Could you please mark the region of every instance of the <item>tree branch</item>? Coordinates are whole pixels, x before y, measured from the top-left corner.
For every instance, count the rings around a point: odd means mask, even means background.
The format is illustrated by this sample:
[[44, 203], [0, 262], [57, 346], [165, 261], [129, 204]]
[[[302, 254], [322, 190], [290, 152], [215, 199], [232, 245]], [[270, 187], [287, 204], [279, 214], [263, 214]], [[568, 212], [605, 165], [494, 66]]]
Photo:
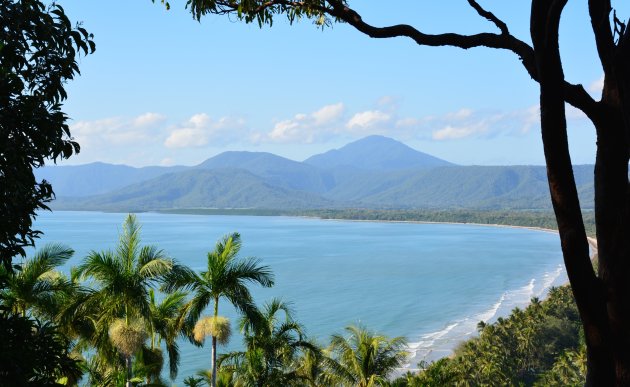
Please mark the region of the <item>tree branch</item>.
[[501, 32], [502, 35], [509, 35], [509, 31], [507, 25], [493, 14], [493, 13], [485, 10], [480, 6], [476, 0], [468, 0], [469, 5], [476, 10], [479, 15], [494, 23]]
[[[367, 35], [373, 38], [407, 37], [415, 41], [418, 45], [435, 46], [450, 46], [465, 49], [477, 47], [484, 47], [508, 50], [518, 55], [527, 72], [535, 81], [539, 81], [538, 71], [536, 67], [534, 51], [532, 47], [507, 32], [507, 27], [501, 28], [502, 22], [492, 14], [484, 10], [477, 5], [479, 14], [485, 17], [488, 13], [494, 23], [501, 29], [502, 34], [483, 33], [472, 35], [463, 35], [451, 33], [433, 35], [425, 34], [408, 25], [397, 25], [385, 27], [375, 27], [364, 22], [357, 12], [336, 0], [327, 0], [333, 9], [326, 12], [346, 22]], [[577, 85], [564, 81], [565, 101], [584, 112], [589, 118], [593, 118], [599, 110], [597, 103], [586, 91], [582, 85]], [[473, 4], [478, 4], [473, 0], [469, 0], [473, 8], [477, 9]]]
[[610, 23], [610, 12], [612, 11], [610, 0], [588, 0], [589, 12], [591, 19], [591, 23], [594, 34], [599, 57], [606, 77], [612, 76], [612, 62], [615, 48], [611, 24]]
[[[404, 24], [382, 27], [376, 27], [365, 22], [359, 14], [348, 6], [341, 0], [303, 0], [299, 1], [283, 0], [259, 1], [248, 10], [240, 10], [241, 14], [247, 13], [247, 16], [238, 16], [248, 22], [269, 18], [269, 14], [285, 12], [290, 9], [302, 11], [307, 15], [329, 15], [339, 21], [346, 22], [361, 32], [373, 38], [383, 38], [406, 37], [411, 39], [419, 45], [430, 46], [450, 46], [464, 49], [483, 47], [508, 50], [516, 54], [520, 59], [526, 71], [535, 81], [539, 81], [535, 60], [534, 50], [531, 46], [510, 34], [506, 24], [490, 12], [483, 9], [476, 0], [468, 0], [469, 4], [483, 17], [494, 23], [500, 30], [501, 34], [487, 33], [482, 33], [471, 35], [464, 35], [452, 33], [438, 34], [426, 34], [409, 25]], [[589, 118], [593, 118], [599, 109], [598, 104], [584, 89], [581, 85], [575, 85], [564, 81], [565, 101], [583, 111]], [[191, 0], [191, 10], [196, 18], [206, 13], [234, 14], [239, 12], [239, 7], [245, 7], [241, 1], [221, 0], [211, 2], [212, 6], [208, 6], [207, 0]]]

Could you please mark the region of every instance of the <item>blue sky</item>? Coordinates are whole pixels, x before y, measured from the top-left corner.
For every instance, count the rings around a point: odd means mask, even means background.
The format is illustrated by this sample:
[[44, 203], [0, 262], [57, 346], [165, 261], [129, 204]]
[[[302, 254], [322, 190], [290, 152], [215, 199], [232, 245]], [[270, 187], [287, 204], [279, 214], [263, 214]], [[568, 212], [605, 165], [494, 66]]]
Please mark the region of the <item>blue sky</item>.
[[[419, 150], [462, 165], [544, 164], [538, 124], [538, 89], [513, 54], [489, 49], [424, 48], [405, 38], [374, 40], [341, 23], [321, 32], [307, 19], [291, 27], [280, 17], [271, 28], [245, 24], [224, 17], [208, 16], [197, 23], [184, 9], [185, 1], [172, 1], [170, 12], [149, 0], [113, 1], [59, 0], [69, 16], [95, 35], [97, 53], [80, 59], [81, 76], [68, 84], [69, 98], [64, 107], [71, 118], [71, 131], [82, 146], [82, 152], [62, 165], [100, 161], [133, 165], [194, 165], [225, 150], [268, 151], [297, 161], [374, 133], [398, 139]], [[496, 32], [494, 26], [477, 15], [464, 0], [409, 1], [350, 1], [369, 23], [380, 25], [407, 23], [429, 33], [454, 31], [463, 33]], [[598, 98], [602, 72], [596, 54], [585, 2], [568, 2], [561, 28], [561, 49], [568, 81], [582, 84]], [[574, 164], [593, 163], [595, 151], [594, 129], [582, 114], [569, 109], [569, 132]], [[506, 21], [512, 33], [529, 43], [529, 1], [483, 1], [483, 5]]]

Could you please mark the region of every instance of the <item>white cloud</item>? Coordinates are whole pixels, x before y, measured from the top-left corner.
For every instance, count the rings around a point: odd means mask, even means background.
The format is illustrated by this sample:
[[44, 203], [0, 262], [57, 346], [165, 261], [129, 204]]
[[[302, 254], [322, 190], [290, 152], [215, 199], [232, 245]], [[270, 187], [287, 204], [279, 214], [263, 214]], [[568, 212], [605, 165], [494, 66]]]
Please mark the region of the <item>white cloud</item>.
[[483, 121], [464, 126], [451, 126], [449, 125], [439, 130], [434, 131], [432, 137], [435, 140], [441, 141], [442, 140], [457, 140], [463, 138], [481, 134], [488, 132], [489, 128], [485, 121]]
[[[342, 103], [328, 105], [310, 113], [295, 114], [292, 118], [276, 121], [269, 132], [251, 132], [246, 139], [252, 144], [278, 143], [309, 144], [326, 141], [332, 138], [346, 138], [350, 140], [372, 134], [379, 134], [405, 140], [416, 140], [421, 139], [438, 141], [459, 140], [467, 138], [491, 138], [499, 136], [522, 136], [539, 127], [540, 117], [538, 105], [511, 111], [489, 110], [477, 110], [465, 107], [445, 113], [415, 117], [411, 116], [403, 117], [398, 116], [396, 107], [391, 97], [384, 97], [375, 103], [374, 108], [348, 114], [346, 106]], [[581, 113], [569, 107], [567, 111], [567, 118], [571, 120], [584, 118]]]
[[207, 145], [212, 141], [221, 144], [225, 144], [242, 140], [243, 134], [245, 127], [245, 120], [241, 118], [227, 117], [223, 117], [215, 121], [210, 116], [205, 113], [200, 113], [192, 116], [185, 122], [180, 125], [170, 129], [170, 132], [164, 142], [164, 145], [169, 148], [179, 148], [202, 147]]
[[528, 108], [506, 112], [478, 111], [470, 109], [463, 109], [436, 117], [432, 117], [424, 121], [425, 125], [430, 129], [432, 139], [440, 141], [449, 140], [457, 140], [472, 137], [492, 137], [500, 135], [520, 136], [528, 133], [531, 129], [539, 126], [540, 120], [539, 106], [535, 105]]
[[194, 128], [181, 128], [172, 132], [169, 136], [165, 141], [164, 145], [169, 148], [174, 148], [197, 147], [207, 145], [208, 141], [207, 136], [202, 132], [204, 131]]
[[160, 132], [160, 124], [167, 117], [154, 113], [146, 113], [133, 118], [113, 117], [90, 121], [79, 121], [71, 125], [71, 132], [74, 138], [84, 147], [109, 145], [126, 146], [136, 145], [140, 142], [150, 142], [155, 140], [158, 136]]
[[357, 128], [362, 129], [370, 128], [375, 126], [381, 124], [388, 122], [392, 117], [388, 114], [378, 110], [371, 110], [357, 113], [347, 122], [346, 127], [349, 129], [353, 129]]
[[521, 129], [521, 133], [528, 133], [532, 128], [540, 126], [540, 109], [539, 105], [534, 105], [522, 111], [516, 113], [516, 115], [520, 117], [522, 122]]
[[402, 128], [413, 127], [417, 126], [421, 123], [421, 119], [414, 118], [408, 117], [410, 118], [404, 118], [397, 121], [396, 120], [395, 126], [398, 128]]
[[270, 139], [277, 141], [283, 141], [295, 139], [299, 137], [302, 134], [300, 130], [302, 123], [304, 120], [304, 114], [297, 114], [293, 119], [280, 121], [275, 124], [272, 131], [269, 134]]
[[456, 120], [460, 120], [467, 119], [471, 117], [473, 113], [473, 110], [468, 108], [463, 108], [455, 112], [447, 113], [445, 118], [447, 119]]
[[588, 118], [584, 112], [568, 104], [566, 104], [566, 116], [567, 120], [588, 120]]
[[432, 138], [436, 140], [440, 140], [459, 139], [467, 137], [479, 132], [480, 128], [479, 126], [463, 127], [459, 127], [447, 126], [439, 130], [433, 132]]
[[311, 143], [328, 134], [337, 132], [340, 121], [345, 111], [345, 105], [340, 102], [335, 104], [326, 105], [315, 111], [307, 114], [303, 113], [299, 113], [295, 115], [290, 119], [283, 120], [276, 122], [271, 131], [264, 134], [259, 133], [251, 135], [250, 138], [253, 142], [257, 143], [265, 141], [289, 143]]
[[321, 125], [328, 124], [337, 120], [341, 117], [344, 111], [344, 104], [340, 102], [336, 104], [331, 105], [327, 105], [316, 111], [312, 113], [315, 125]]
[[590, 92], [596, 94], [601, 92], [603, 88], [605, 75], [603, 73], [600, 78], [594, 81], [589, 85], [588, 90]]
[[163, 158], [160, 162], [160, 165], [163, 166], [171, 166], [175, 163], [173, 159], [169, 157], [165, 157], [167, 158]]
[[151, 125], [162, 122], [166, 120], [166, 116], [156, 113], [149, 112], [136, 117], [133, 121], [133, 126], [137, 127], [141, 127]]

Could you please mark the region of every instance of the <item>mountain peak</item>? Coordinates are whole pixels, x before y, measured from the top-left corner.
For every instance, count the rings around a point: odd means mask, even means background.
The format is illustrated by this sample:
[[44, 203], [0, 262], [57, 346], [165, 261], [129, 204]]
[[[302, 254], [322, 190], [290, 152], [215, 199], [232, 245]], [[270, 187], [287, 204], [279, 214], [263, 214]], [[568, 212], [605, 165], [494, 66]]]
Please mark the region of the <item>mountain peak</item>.
[[329, 151], [322, 154], [314, 155], [303, 162], [322, 168], [351, 167], [367, 170], [393, 170], [454, 165], [449, 162], [416, 150], [394, 139], [379, 135], [371, 135], [348, 144], [341, 148]]

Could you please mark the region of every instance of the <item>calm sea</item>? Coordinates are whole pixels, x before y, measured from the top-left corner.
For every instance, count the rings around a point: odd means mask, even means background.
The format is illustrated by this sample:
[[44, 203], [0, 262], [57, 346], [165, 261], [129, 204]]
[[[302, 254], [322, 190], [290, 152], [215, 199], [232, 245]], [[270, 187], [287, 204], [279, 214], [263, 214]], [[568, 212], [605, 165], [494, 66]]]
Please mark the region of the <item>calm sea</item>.
[[[273, 268], [277, 283], [272, 289], [250, 288], [260, 304], [276, 296], [293, 303], [296, 319], [305, 325], [308, 334], [324, 345], [332, 333], [339, 332], [347, 325], [360, 323], [375, 331], [391, 336], [405, 336], [410, 343], [411, 356], [408, 367], [413, 369], [420, 360], [430, 360], [445, 356], [461, 341], [473, 334], [479, 320], [490, 321], [508, 314], [515, 307], [524, 307], [531, 298], [543, 296], [549, 287], [566, 281], [557, 234], [523, 229], [460, 225], [336, 221], [288, 217], [213, 216], [143, 213], [137, 215], [142, 225], [143, 244], [156, 244], [177, 260], [197, 270], [204, 269], [206, 254], [221, 236], [236, 231], [241, 232], [243, 243], [241, 256], [257, 256]], [[45, 233], [38, 245], [50, 241], [67, 243], [77, 252], [67, 266], [76, 265], [91, 250], [111, 249], [115, 246], [125, 214], [86, 212], [56, 212], [40, 214], [35, 226]], [[179, 381], [203, 368], [210, 368], [210, 347], [197, 348], [183, 342]], [[218, 311], [235, 321], [234, 311], [223, 301]], [[230, 344], [219, 351], [239, 349], [241, 337], [234, 335]]]

